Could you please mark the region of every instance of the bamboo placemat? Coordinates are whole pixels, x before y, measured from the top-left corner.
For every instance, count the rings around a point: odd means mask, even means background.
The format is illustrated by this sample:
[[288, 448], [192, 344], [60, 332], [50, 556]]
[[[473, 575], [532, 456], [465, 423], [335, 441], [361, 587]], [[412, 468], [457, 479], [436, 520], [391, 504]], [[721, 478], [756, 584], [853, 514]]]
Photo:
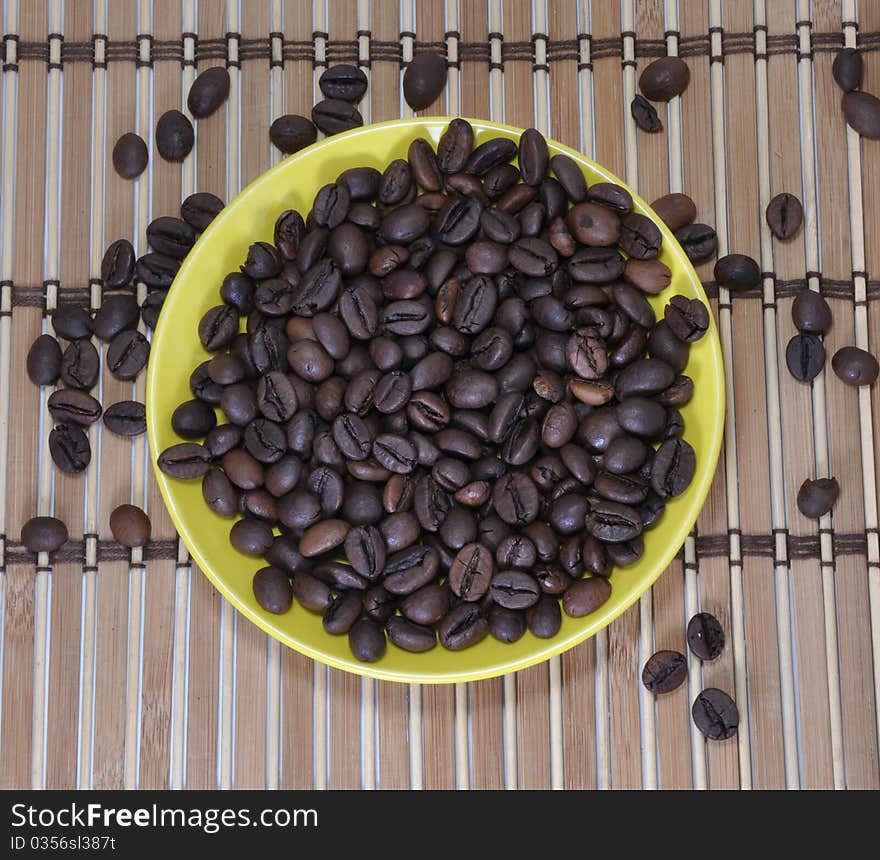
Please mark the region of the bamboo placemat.
[[[781, 355], [792, 333], [791, 297], [806, 286], [825, 294], [835, 317], [826, 347], [880, 344], [880, 146], [846, 130], [830, 68], [835, 50], [857, 44], [866, 52], [866, 89], [880, 93], [880, 4], [827, 0], [619, 0], [313, 0], [3, 0], [2, 122], [0, 140], [0, 788], [352, 788], [683, 788], [880, 788], [880, 550], [877, 507], [877, 393], [845, 387], [828, 371], [807, 387], [790, 378]], [[402, 65], [425, 47], [447, 52], [450, 79], [444, 97], [425, 112], [484, 116], [538, 129], [594, 157], [651, 198], [684, 189], [719, 235], [719, 254], [737, 250], [761, 261], [763, 289], [733, 296], [712, 282], [712, 263], [699, 267], [719, 322], [729, 395], [724, 451], [709, 500], [678, 559], [641, 602], [594, 639], [543, 665], [497, 680], [450, 687], [409, 687], [365, 680], [326, 668], [278, 645], [233, 611], [191, 563], [168, 518], [149, 470], [145, 438], [131, 443], [92, 427], [93, 462], [84, 477], [64, 476], [48, 460], [45, 397], [25, 377], [26, 352], [60, 298], [97, 307], [101, 302], [100, 262], [105, 244], [124, 234], [145, 250], [145, 226], [197, 188], [228, 199], [277, 159], [267, 137], [273, 116], [309, 112], [324, 65], [356, 61], [372, 81], [360, 109], [368, 122], [411, 114], [399, 94]], [[150, 170], [134, 183], [118, 179], [108, 161], [117, 136], [135, 129], [147, 140], [161, 111], [182, 105], [197, 69], [223, 63], [233, 79], [230, 100], [216, 115], [197, 124], [197, 147], [181, 167], [152, 156]], [[685, 649], [684, 626], [699, 608], [716, 614], [728, 633], [728, 647], [715, 663], [692, 663], [688, 685], [655, 701], [638, 682], [643, 661], [658, 647]], [[666, 132], [645, 136], [627, 117], [641, 67], [667, 52], [685, 57], [693, 75], [687, 92], [660, 110]], [[689, 704], [704, 685], [734, 693], [743, 719], [736, 740], [707, 744], [690, 722]], [[18, 539], [21, 524], [36, 513], [54, 513], [70, 525], [71, 541], [52, 563], [27, 555]], [[143, 552], [116, 546], [108, 529], [109, 511], [128, 500], [148, 509], [154, 538]], [[832, 514], [817, 522], [803, 519], [792, 502], [802, 479], [816, 475], [835, 474], [843, 490]], [[785, 189], [804, 201], [804, 232], [791, 244], [774, 241], [762, 216], [769, 198]], [[97, 396], [104, 404], [143, 394], [144, 382], [122, 383], [105, 373]]]

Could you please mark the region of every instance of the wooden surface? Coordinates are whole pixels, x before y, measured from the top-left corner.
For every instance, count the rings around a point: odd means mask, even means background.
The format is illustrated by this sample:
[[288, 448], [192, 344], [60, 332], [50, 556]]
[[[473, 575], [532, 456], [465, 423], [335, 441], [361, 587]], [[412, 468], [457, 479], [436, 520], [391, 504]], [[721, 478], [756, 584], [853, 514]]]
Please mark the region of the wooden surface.
[[[846, 131], [830, 71], [834, 51], [846, 44], [865, 48], [865, 88], [880, 93], [880, 4], [810, 0], [620, 0], [402, 0], [246, 0], [3, 0], [4, 54], [0, 154], [0, 788], [236, 787], [341, 788], [880, 788], [877, 697], [880, 692], [880, 551], [877, 527], [877, 392], [844, 387], [829, 371], [808, 387], [792, 380], [780, 358], [793, 331], [789, 308], [798, 289], [820, 289], [833, 305], [834, 323], [826, 347], [880, 344], [880, 145]], [[446, 52], [451, 66], [447, 91], [427, 112], [484, 116], [539, 129], [599, 160], [650, 199], [680, 189], [695, 198], [700, 220], [716, 226], [720, 248], [755, 256], [765, 273], [762, 289], [732, 296], [712, 282], [712, 264], [701, 266], [722, 336], [729, 398], [724, 450], [710, 498], [681, 554], [650, 594], [603, 633], [551, 662], [505, 678], [472, 684], [420, 689], [346, 676], [282, 648], [233, 611], [192, 564], [176, 536], [146, 464], [146, 439], [130, 442], [92, 428], [93, 462], [85, 476], [56, 473], [47, 457], [45, 397], [24, 376], [25, 352], [59, 299], [100, 305], [99, 263], [106, 244], [124, 234], [143, 252], [145, 224], [197, 188], [227, 198], [277, 160], [266, 131], [274, 115], [309, 112], [324, 63], [360, 62], [372, 81], [360, 109], [368, 122], [409, 114], [400, 94], [401, 64], [427, 45]], [[181, 167], [152, 158], [150, 170], [134, 183], [118, 179], [108, 162], [118, 135], [136, 129], [147, 139], [160, 112], [181, 105], [197, 69], [226, 62], [233, 88], [227, 105], [197, 127], [197, 148]], [[656, 701], [638, 683], [642, 663], [657, 648], [683, 649], [686, 619], [701, 608], [718, 616], [729, 644], [714, 664], [692, 663], [688, 684]], [[637, 132], [627, 113], [641, 68], [666, 52], [686, 57], [692, 80], [684, 96], [659, 109], [666, 132], [652, 136]], [[689, 704], [703, 686], [719, 686], [735, 696], [742, 716], [738, 738], [708, 745], [690, 723]], [[18, 539], [22, 523], [36, 513], [54, 513], [69, 523], [72, 541], [51, 563], [25, 553]], [[109, 510], [129, 499], [149, 509], [154, 537], [143, 555], [114, 545], [107, 523]], [[835, 474], [843, 490], [832, 515], [817, 523], [803, 518], [792, 503], [802, 479]], [[804, 201], [805, 228], [790, 244], [773, 240], [762, 217], [768, 200], [784, 189]], [[98, 396], [106, 404], [144, 392], [105, 373]]]

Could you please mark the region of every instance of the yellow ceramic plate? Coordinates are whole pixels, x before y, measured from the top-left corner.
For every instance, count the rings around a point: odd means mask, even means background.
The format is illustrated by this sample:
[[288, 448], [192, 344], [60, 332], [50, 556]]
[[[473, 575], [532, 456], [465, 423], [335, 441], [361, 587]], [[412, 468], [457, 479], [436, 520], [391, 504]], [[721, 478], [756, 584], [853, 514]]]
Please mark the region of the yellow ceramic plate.
[[[683, 495], [669, 503], [660, 524], [645, 534], [645, 554], [638, 564], [614, 572], [612, 597], [595, 614], [577, 620], [564, 616], [560, 633], [549, 641], [526, 634], [519, 642], [507, 646], [489, 637], [477, 646], [455, 653], [438, 646], [427, 654], [411, 654], [389, 644], [386, 655], [376, 664], [364, 664], [352, 658], [346, 637], [334, 637], [323, 631], [321, 617], [295, 604], [286, 615], [273, 615], [260, 608], [252, 594], [251, 579], [261, 563], [232, 549], [227, 537], [231, 522], [211, 512], [203, 500], [199, 481], [172, 480], [155, 468], [157, 453], [180, 440], [171, 429], [170, 418], [175, 406], [192, 397], [187, 383], [191, 371], [209, 356], [200, 345], [196, 328], [205, 311], [219, 303], [218, 289], [225, 274], [239, 268], [252, 241], [273, 239], [273, 224], [281, 211], [291, 207], [306, 214], [318, 189], [354, 164], [383, 169], [393, 158], [405, 158], [410, 141], [421, 135], [436, 144], [450, 120], [439, 117], [394, 121], [368, 126], [328, 138], [286, 159], [262, 175], [231, 201], [203, 234], [183, 264], [168, 295], [152, 343], [146, 402], [151, 455], [160, 489], [176, 527], [196, 562], [217, 588], [245, 616], [280, 641], [306, 655], [343, 670], [399, 682], [448, 683], [488, 678], [527, 667], [559, 654], [590, 637], [630, 607], [669, 565], [694, 523], [708, 493], [721, 445], [724, 408], [724, 384], [719, 342], [714, 323], [705, 337], [692, 346], [686, 372], [695, 380], [696, 396], [682, 411], [686, 424], [685, 437], [696, 450], [697, 468], [693, 483]], [[661, 258], [673, 271], [670, 289], [651, 300], [659, 315], [672, 293], [707, 299], [689, 260], [666, 227], [660, 224], [664, 239]], [[550, 153], [566, 153], [580, 164], [589, 184], [604, 181], [625, 183], [575, 150], [550, 141]], [[497, 135], [518, 140], [521, 129], [482, 120], [471, 120], [478, 143]], [[636, 209], [657, 219], [644, 201], [633, 192]]]

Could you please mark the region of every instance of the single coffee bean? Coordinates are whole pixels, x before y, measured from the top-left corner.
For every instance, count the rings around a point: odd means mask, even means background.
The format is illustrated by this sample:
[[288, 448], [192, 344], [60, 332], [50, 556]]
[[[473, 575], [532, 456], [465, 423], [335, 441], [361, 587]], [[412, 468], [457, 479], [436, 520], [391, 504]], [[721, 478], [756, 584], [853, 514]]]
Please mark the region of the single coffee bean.
[[366, 91], [368, 83], [365, 73], [357, 66], [346, 64], [337, 64], [326, 69], [321, 75], [318, 82], [320, 88], [325, 97], [332, 99], [339, 99], [349, 102], [358, 102]]
[[288, 611], [292, 605], [293, 591], [290, 580], [285, 572], [278, 567], [268, 566], [260, 569], [254, 576], [252, 586], [254, 595], [261, 608], [273, 614], [282, 614]]
[[558, 154], [551, 157], [550, 162], [551, 169], [562, 186], [571, 203], [579, 203], [587, 197], [587, 187], [585, 178], [578, 164], [568, 156], [563, 154]]
[[377, 578], [385, 566], [387, 555], [385, 541], [378, 529], [373, 526], [365, 526], [352, 527], [348, 532], [345, 539], [345, 555], [349, 562], [357, 573], [371, 581]]
[[734, 291], [743, 291], [759, 287], [761, 283], [761, 272], [758, 263], [751, 257], [741, 254], [729, 254], [716, 260], [714, 268], [714, 276], [719, 285]]
[[391, 616], [387, 621], [386, 628], [389, 640], [398, 647], [409, 652], [420, 653], [430, 650], [436, 646], [437, 638], [435, 631], [430, 627], [414, 623], [401, 616]]
[[84, 391], [73, 389], [60, 389], [53, 392], [49, 397], [47, 401], [49, 412], [56, 421], [87, 427], [99, 420], [102, 413], [101, 404], [93, 397]]
[[152, 248], [157, 252], [167, 256], [179, 259], [183, 259], [192, 247], [196, 238], [196, 234], [193, 228], [186, 222], [181, 219], [168, 216], [162, 216], [153, 220], [147, 227], [147, 238]]
[[136, 328], [140, 317], [140, 309], [134, 296], [126, 295], [111, 295], [105, 297], [93, 320], [93, 332], [101, 341], [110, 342], [118, 334], [124, 330]]
[[155, 136], [157, 149], [161, 157], [167, 161], [176, 162], [183, 161], [192, 150], [194, 143], [194, 132], [192, 124], [188, 118], [179, 111], [174, 109], [164, 112], [157, 122]]
[[[651, 357], [660, 358], [672, 367], [675, 372], [679, 373], [684, 370], [688, 362], [689, 352], [688, 344], [674, 334], [672, 329], [667, 321], [663, 319], [657, 323], [651, 331], [648, 340], [648, 351]], [[681, 319], [678, 321], [684, 323], [682, 330], [686, 337], [692, 330], [685, 320]], [[708, 312], [705, 312], [705, 325], [708, 325]]]
[[494, 575], [491, 581], [490, 594], [495, 603], [505, 608], [515, 610], [526, 609], [536, 603], [541, 598], [541, 590], [536, 579], [524, 571], [516, 570], [503, 570]]
[[125, 436], [136, 436], [146, 432], [145, 408], [143, 403], [135, 401], [120, 401], [109, 406], [103, 413], [103, 421], [106, 428], [116, 435]]
[[127, 239], [120, 239], [113, 242], [107, 249], [102, 260], [101, 269], [101, 275], [105, 289], [117, 289], [126, 285], [130, 282], [134, 274], [135, 262], [135, 256], [133, 247]]
[[403, 92], [405, 100], [412, 109], [418, 111], [429, 107], [441, 94], [446, 84], [447, 71], [445, 58], [438, 53], [430, 52], [424, 52], [414, 56], [412, 60], [406, 67], [403, 78]]
[[70, 305], [59, 305], [52, 313], [52, 327], [56, 336], [62, 339], [71, 341], [90, 337], [92, 333], [92, 320], [86, 309]]
[[114, 509], [110, 516], [109, 522], [110, 528], [115, 540], [124, 546], [132, 548], [143, 546], [149, 541], [151, 534], [151, 523], [149, 517], [141, 508], [128, 504], [123, 504]]
[[116, 142], [113, 149], [112, 158], [114, 168], [119, 176], [126, 179], [133, 179], [139, 176], [146, 168], [149, 156], [147, 146], [141, 137], [134, 133], [129, 132], [122, 135]]
[[691, 343], [701, 338], [709, 328], [709, 312], [705, 305], [698, 299], [689, 299], [684, 296], [677, 295], [672, 297], [664, 312], [664, 319], [672, 334], [680, 340], [686, 343]]
[[786, 363], [793, 377], [802, 382], [808, 382], [815, 378], [824, 368], [826, 356], [824, 346], [819, 337], [815, 335], [802, 333], [794, 336], [789, 342], [786, 351]]
[[449, 608], [449, 589], [445, 586], [430, 584], [407, 596], [401, 604], [401, 611], [411, 621], [417, 624], [429, 626], [438, 623], [446, 614]]
[[476, 644], [483, 640], [489, 632], [488, 621], [485, 614], [478, 604], [466, 602], [451, 610], [439, 624], [438, 631], [441, 644], [449, 650], [457, 651]]
[[211, 115], [227, 100], [230, 88], [230, 77], [225, 67], [217, 66], [207, 69], [199, 74], [191, 86], [188, 94], [187, 105], [191, 114], [198, 119], [202, 119]]
[[91, 447], [87, 436], [79, 425], [62, 423], [53, 428], [49, 435], [49, 449], [54, 463], [62, 471], [68, 473], [78, 473], [84, 471], [90, 463], [91, 457]]
[[350, 528], [348, 524], [341, 520], [328, 519], [308, 528], [300, 539], [300, 551], [304, 557], [308, 558], [318, 555], [322, 555], [342, 545], [345, 540]]
[[487, 548], [477, 543], [470, 543], [461, 548], [456, 556], [449, 573], [449, 586], [455, 594], [465, 600], [471, 602], [480, 600], [487, 593], [494, 571], [494, 562], [491, 554]]
[[828, 513], [836, 502], [840, 492], [837, 480], [833, 478], [806, 479], [799, 489], [797, 496], [797, 506], [801, 513], [808, 518], [817, 519]]
[[181, 205], [181, 218], [198, 231], [204, 231], [224, 207], [223, 201], [215, 195], [207, 192], [196, 192], [185, 198]]
[[704, 262], [711, 258], [717, 251], [717, 235], [714, 229], [705, 224], [691, 223], [674, 232], [675, 237], [682, 247], [691, 262], [697, 264]]
[[219, 469], [214, 468], [209, 470], [204, 476], [202, 482], [202, 494], [206, 503], [213, 512], [226, 517], [233, 516], [239, 513], [239, 493], [225, 473]]
[[842, 98], [842, 108], [847, 124], [862, 136], [873, 140], [880, 139], [880, 99], [870, 93], [862, 91], [845, 92]]
[[318, 103], [312, 108], [311, 119], [318, 129], [328, 136], [355, 128], [363, 125], [363, 119], [359, 111], [351, 104], [345, 101], [329, 98]]
[[254, 557], [259, 557], [264, 555], [272, 545], [273, 535], [271, 527], [267, 524], [258, 520], [250, 519], [243, 519], [236, 522], [230, 530], [230, 541], [233, 547], [243, 554]]
[[832, 368], [839, 379], [848, 384], [856, 386], [871, 385], [877, 380], [879, 368], [877, 360], [872, 354], [858, 347], [849, 346], [839, 349], [832, 358]]
[[728, 694], [716, 688], [709, 688], [702, 691], [697, 697], [692, 706], [692, 717], [699, 730], [708, 738], [712, 740], [726, 740], [736, 735], [739, 721], [739, 714], [735, 703]]
[[56, 339], [48, 334], [39, 335], [29, 349], [26, 361], [26, 367], [28, 376], [35, 385], [54, 385], [60, 377], [62, 361], [62, 351]]
[[646, 98], [652, 101], [668, 101], [684, 92], [690, 82], [690, 70], [686, 63], [678, 57], [666, 56], [651, 62], [642, 72], [639, 78], [639, 87]]
[[70, 342], [64, 352], [61, 365], [61, 381], [70, 388], [87, 390], [93, 387], [97, 381], [100, 370], [100, 363], [97, 351], [91, 341], [83, 339]]
[[34, 553], [43, 552], [53, 552], [60, 548], [68, 539], [68, 530], [64, 522], [57, 518], [45, 516], [30, 518], [21, 528], [21, 541], [27, 550]]
[[272, 123], [269, 130], [270, 142], [284, 154], [293, 154], [315, 142], [317, 138], [317, 130], [314, 123], [306, 117], [293, 114], [288, 114], [277, 117]]
[[803, 218], [802, 206], [797, 197], [789, 193], [780, 193], [773, 198], [768, 205], [766, 212], [766, 220], [772, 232], [777, 239], [785, 241], [794, 237], [800, 228]]
[[686, 657], [678, 651], [663, 650], [655, 653], [646, 663], [642, 672], [642, 682], [649, 692], [656, 694], [665, 694], [673, 691], [683, 684], [687, 678], [688, 671]]
[[847, 47], [840, 50], [836, 55], [832, 65], [832, 74], [835, 81], [845, 94], [861, 88], [863, 76], [863, 62], [861, 52], [856, 48]]
[[541, 639], [550, 639], [558, 633], [562, 622], [562, 615], [559, 602], [555, 597], [545, 594], [533, 605], [526, 610], [528, 628], [532, 634]]
[[527, 628], [526, 617], [524, 612], [506, 609], [496, 604], [491, 607], [489, 614], [489, 631], [493, 637], [499, 641], [509, 644], [518, 641], [524, 634]]
[[654, 222], [647, 217], [638, 213], [630, 213], [621, 222], [619, 245], [630, 257], [640, 261], [654, 258], [658, 255], [662, 241], [662, 236], [659, 229]]
[[722, 652], [725, 642], [724, 632], [717, 618], [709, 613], [702, 612], [694, 615], [687, 624], [687, 643], [693, 654], [702, 660], [709, 661], [716, 659]]
[[442, 135], [438, 144], [437, 155], [438, 165], [442, 173], [447, 174], [457, 173], [463, 169], [473, 149], [474, 141], [474, 132], [470, 124], [465, 120], [458, 118], [451, 121]]
[[350, 648], [355, 657], [362, 662], [376, 662], [384, 656], [387, 646], [385, 633], [381, 625], [368, 619], [364, 618], [355, 622], [348, 634]]
[[211, 462], [211, 455], [205, 447], [199, 444], [188, 442], [173, 445], [163, 451], [157, 458], [157, 464], [163, 473], [172, 477], [187, 479], [200, 478], [209, 470]]
[[527, 184], [535, 186], [540, 184], [546, 176], [549, 160], [549, 155], [546, 141], [543, 135], [537, 130], [532, 127], [524, 131], [520, 138], [518, 152], [518, 161], [523, 181]]
[[685, 440], [678, 438], [673, 438], [665, 441], [657, 451], [653, 462], [651, 478], [652, 487], [659, 496], [664, 499], [680, 495], [689, 486], [695, 472], [696, 460], [694, 450]]
[[167, 290], [171, 285], [181, 264], [180, 260], [157, 253], [148, 253], [137, 260], [135, 266], [136, 278], [151, 289]]
[[589, 533], [603, 542], [612, 543], [631, 540], [640, 534], [642, 530], [642, 524], [636, 510], [628, 506], [613, 502], [601, 500], [594, 503], [586, 517], [586, 527]]
[[305, 571], [296, 571], [293, 576], [292, 587], [293, 595], [302, 606], [310, 611], [322, 613], [328, 609], [333, 602], [332, 592], [328, 585]]
[[576, 580], [566, 591], [563, 597], [563, 609], [568, 616], [577, 618], [586, 616], [594, 612], [610, 598], [612, 588], [609, 581], [601, 577], [594, 576], [589, 578]]
[[791, 310], [793, 323], [799, 331], [814, 334], [826, 334], [831, 327], [831, 310], [826, 300], [819, 293], [812, 290], [807, 289], [799, 292], [793, 302]]
[[642, 95], [636, 94], [630, 106], [630, 112], [637, 126], [642, 130], [649, 133], [658, 133], [663, 131], [663, 125], [653, 105]]
[[149, 357], [150, 345], [146, 338], [138, 331], [127, 330], [119, 333], [111, 342], [106, 356], [106, 366], [116, 378], [123, 380], [130, 380], [135, 378], [145, 366]]
[[180, 404], [173, 412], [171, 420], [172, 427], [176, 434], [186, 439], [203, 438], [216, 425], [216, 416], [214, 410], [209, 404], [197, 399], [193, 399]]
[[670, 193], [652, 202], [651, 207], [654, 211], [673, 233], [693, 222], [696, 217], [696, 205], [690, 197], [682, 193]]

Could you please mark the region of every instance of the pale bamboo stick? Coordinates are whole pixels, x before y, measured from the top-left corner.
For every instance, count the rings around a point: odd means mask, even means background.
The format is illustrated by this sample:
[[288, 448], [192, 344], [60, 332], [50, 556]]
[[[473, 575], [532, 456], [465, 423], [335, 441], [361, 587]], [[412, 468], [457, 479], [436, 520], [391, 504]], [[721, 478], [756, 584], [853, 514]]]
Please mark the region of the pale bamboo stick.
[[[770, 467], [771, 524], [775, 538], [775, 556], [774, 571], [782, 714], [782, 736], [787, 789], [800, 788], [800, 783], [794, 674], [793, 668], [791, 608], [789, 585], [790, 571], [784, 530], [787, 526], [783, 465], [781, 408], [779, 388], [779, 370], [774, 278], [769, 276], [763, 278], [763, 331], [765, 374], [765, 397], [767, 412]], [[761, 271], [775, 272], [772, 238], [768, 225], [762, 216], [771, 199], [768, 91], [766, 54], [756, 47], [755, 72], [755, 94], [758, 119], [756, 125], [760, 212], [756, 213], [760, 227]], [[765, 0], [754, 0], [755, 27], [766, 27]], [[756, 38], [766, 42], [766, 29], [756, 29]]]
[[[638, 145], [635, 125], [627, 115], [628, 107], [636, 95], [635, 38], [632, 34], [635, 30], [635, 0], [624, 0], [621, 5], [621, 29], [623, 33], [623, 114], [624, 142], [627, 184], [638, 191]], [[657, 760], [656, 711], [653, 697], [640, 684], [639, 691], [642, 767], [642, 784], [645, 789], [657, 789]], [[644, 663], [653, 653], [653, 592], [649, 588], [639, 600], [639, 646], [640, 664]]]
[[[735, 681], [735, 699], [739, 703], [740, 717], [738, 744], [741, 789], [751, 789], [752, 782], [745, 626], [742, 565], [739, 531], [741, 522], [738, 489], [738, 470], [735, 399], [728, 396], [725, 426], [725, 458], [728, 524], [730, 535], [730, 563], [732, 635]], [[728, 226], [725, 109], [723, 64], [716, 62], [710, 65], [712, 118], [712, 141], [715, 187], [715, 218], [719, 257], [728, 254]], [[733, 333], [729, 290], [719, 286], [719, 331], [725, 368], [725, 387], [733, 395]], [[722, 0], [709, 0], [710, 45], [713, 55], [721, 55]]]
[[[880, 537], [878, 531], [877, 491], [875, 473], [874, 431], [871, 408], [871, 392], [869, 386], [860, 386], [858, 390], [858, 400], [865, 527], [867, 538], [868, 583], [869, 587], [875, 714], [875, 731], [880, 742]], [[847, 126], [847, 136], [851, 247], [854, 288], [855, 346], [866, 350], [870, 350], [866, 301], [865, 246], [860, 137], [851, 127]], [[849, 23], [857, 20], [856, 4], [851, 0], [843, 0], [842, 20]], [[854, 47], [856, 43], [856, 27], [851, 25], [844, 28], [846, 46]]]
[[415, 0], [400, 0], [400, 28], [401, 34], [400, 39], [402, 54], [402, 64], [399, 81], [400, 101], [400, 114], [402, 118], [409, 118], [415, 116], [416, 112], [409, 106], [403, 97], [402, 83], [405, 66], [413, 59], [414, 37], [408, 34], [415, 32], [416, 23]]
[[461, 99], [460, 100], [461, 77], [458, 66], [459, 58], [459, 35], [451, 35], [460, 33], [460, 19], [459, 0], [445, 0], [445, 30], [448, 35], [446, 39], [448, 69], [447, 73], [446, 104], [447, 116], [459, 116]]
[[469, 684], [455, 683], [455, 750], [456, 772], [456, 790], [467, 790], [470, 786], [469, 761], [469, 751], [468, 747], [469, 739], [468, 713], [469, 701]]

